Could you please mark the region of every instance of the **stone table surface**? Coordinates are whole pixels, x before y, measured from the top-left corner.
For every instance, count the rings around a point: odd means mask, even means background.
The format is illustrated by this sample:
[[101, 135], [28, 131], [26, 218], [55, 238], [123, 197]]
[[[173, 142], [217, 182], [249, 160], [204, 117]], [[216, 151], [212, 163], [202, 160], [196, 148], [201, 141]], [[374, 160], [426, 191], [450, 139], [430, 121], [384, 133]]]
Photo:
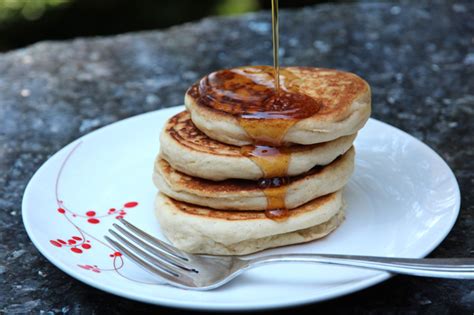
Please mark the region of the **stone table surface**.
[[[210, 18], [164, 30], [59, 42], [42, 42], [29, 47], [0, 55], [0, 313], [64, 313], [77, 314], [137, 312], [150, 313], [189, 313], [140, 303], [104, 293], [73, 279], [49, 263], [34, 247], [27, 236], [21, 221], [21, 201], [25, 186], [37, 168], [59, 149], [74, 139], [95, 129], [130, 116], [182, 103], [185, 89], [201, 76], [215, 69], [250, 64], [272, 64], [270, 13], [262, 12], [237, 17], [225, 18]], [[399, 127], [426, 143], [440, 154], [454, 171], [461, 187], [462, 209], [454, 228], [444, 242], [432, 253], [431, 257], [474, 256], [474, 194], [473, 190], [474, 140], [474, 2], [431, 1], [424, 4], [417, 1], [406, 1], [401, 3], [321, 5], [281, 13], [281, 44], [282, 64], [317, 66], [345, 69], [359, 74], [371, 84], [373, 95], [373, 117]], [[271, 313], [332, 311], [336, 313], [461, 313], [472, 314], [474, 310], [474, 282], [415, 278], [397, 276], [385, 282], [352, 295], [325, 302]]]

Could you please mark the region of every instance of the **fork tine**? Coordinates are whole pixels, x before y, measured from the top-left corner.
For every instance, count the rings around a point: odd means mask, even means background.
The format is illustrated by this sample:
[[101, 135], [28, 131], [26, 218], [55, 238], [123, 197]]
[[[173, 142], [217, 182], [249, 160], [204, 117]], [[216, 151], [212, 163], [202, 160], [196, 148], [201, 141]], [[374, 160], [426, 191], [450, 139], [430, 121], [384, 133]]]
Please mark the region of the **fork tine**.
[[180, 259], [189, 260], [189, 255], [184, 252], [180, 250], [175, 247], [168, 244], [154, 237], [143, 231], [127, 221], [122, 218], [118, 220], [132, 231], [144, 238], [152, 244], [158, 248], [162, 249], [162, 250], [174, 255]]
[[187, 271], [197, 272], [196, 270], [187, 266], [186, 262], [182, 259], [177, 258], [173, 255], [169, 255], [167, 251], [159, 250], [145, 242], [133, 234], [129, 232], [114, 222], [113, 226], [120, 232], [136, 243], [136, 244], [150, 252], [154, 254], [158, 258], [165, 261], [165, 262], [173, 265]]
[[170, 282], [176, 282], [176, 276], [173, 275], [167, 272], [165, 272], [151, 265], [143, 260], [137, 256], [120, 244], [107, 236], [103, 236], [111, 245], [141, 266], [142, 267], [148, 271]]
[[[178, 278], [179, 277], [184, 277], [183, 270], [171, 264], [166, 264], [162, 261], [152, 256], [136, 246], [120, 235], [113, 230], [109, 229], [109, 232], [129, 248], [133, 250], [137, 255], [142, 257], [148, 262], [168, 273]], [[177, 280], [175, 277], [175, 282]]]

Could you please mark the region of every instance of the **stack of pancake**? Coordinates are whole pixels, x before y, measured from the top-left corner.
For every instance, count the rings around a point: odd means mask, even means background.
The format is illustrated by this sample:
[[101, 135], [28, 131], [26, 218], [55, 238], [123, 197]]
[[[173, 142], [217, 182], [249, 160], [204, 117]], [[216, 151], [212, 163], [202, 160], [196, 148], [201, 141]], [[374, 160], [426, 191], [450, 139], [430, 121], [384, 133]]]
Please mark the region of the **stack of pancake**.
[[186, 110], [169, 119], [161, 134], [161, 149], [155, 163], [153, 180], [159, 191], [156, 200], [156, 213], [164, 235], [177, 247], [187, 252], [220, 255], [239, 255], [252, 253], [268, 248], [305, 242], [323, 237], [338, 227], [344, 219], [342, 190], [353, 172], [355, 154], [352, 144], [358, 131], [365, 123], [370, 115], [370, 87], [363, 79], [351, 73], [328, 69], [300, 67], [287, 67], [280, 69], [280, 85], [276, 88], [273, 68], [265, 66], [249, 66], [213, 72], [189, 88], [185, 96]]

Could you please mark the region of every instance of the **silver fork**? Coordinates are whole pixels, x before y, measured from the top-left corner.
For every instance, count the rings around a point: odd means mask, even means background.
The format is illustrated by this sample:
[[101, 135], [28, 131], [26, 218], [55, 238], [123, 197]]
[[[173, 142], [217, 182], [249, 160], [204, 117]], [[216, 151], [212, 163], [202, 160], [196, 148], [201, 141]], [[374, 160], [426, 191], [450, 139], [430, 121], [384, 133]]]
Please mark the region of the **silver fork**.
[[417, 276], [462, 279], [474, 279], [474, 258], [421, 259], [363, 256], [322, 254], [296, 254], [270, 255], [253, 258], [249, 258], [234, 256], [216, 256], [189, 254], [178, 249], [144, 232], [124, 219], [119, 219], [123, 226], [112, 224], [119, 233], [111, 229], [108, 231], [118, 240], [114, 240], [107, 236], [104, 237], [110, 244], [123, 254], [128, 257], [153, 274], [158, 276], [167, 284], [181, 288], [197, 290], [210, 290], [221, 286], [233, 279], [248, 269], [268, 263], [279, 262], [308, 262], [340, 265], [379, 270], [401, 274]]

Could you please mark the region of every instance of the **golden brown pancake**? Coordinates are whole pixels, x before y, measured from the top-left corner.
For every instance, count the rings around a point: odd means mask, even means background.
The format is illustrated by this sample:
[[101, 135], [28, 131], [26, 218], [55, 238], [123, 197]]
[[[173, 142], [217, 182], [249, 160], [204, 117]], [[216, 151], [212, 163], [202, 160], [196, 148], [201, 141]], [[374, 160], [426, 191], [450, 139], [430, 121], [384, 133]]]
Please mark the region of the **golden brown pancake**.
[[370, 115], [370, 87], [364, 80], [354, 74], [337, 70], [305, 67], [285, 67], [281, 69], [281, 84], [282, 90], [275, 94], [273, 72], [270, 66], [248, 66], [217, 71], [208, 75], [189, 88], [185, 96], [185, 105], [190, 112], [194, 124], [211, 138], [234, 145], [245, 145], [262, 142], [269, 142], [275, 145], [288, 143], [309, 144], [324, 142], [355, 133], [364, 125]]
[[290, 211], [288, 219], [284, 221], [274, 221], [266, 217], [264, 212], [246, 211], [225, 211], [206, 208], [174, 200], [162, 194], [157, 195], [155, 206], [161, 228], [166, 237], [177, 247], [187, 252], [218, 255], [243, 255], [269, 248], [305, 242], [320, 238], [330, 233], [341, 223], [344, 217], [342, 209], [342, 195], [340, 191], [318, 198], [296, 209]]
[[[185, 111], [170, 118], [161, 134], [161, 156], [175, 169], [192, 176], [214, 180], [222, 180], [231, 178], [248, 179], [254, 180], [265, 177], [261, 168], [239, 147], [219, 142], [210, 138], [198, 129], [191, 121], [189, 113]], [[353, 134], [328, 142], [305, 146], [301, 145], [295, 145], [280, 149], [280, 154], [264, 156], [267, 162], [273, 164], [278, 163], [282, 158], [282, 154], [289, 159], [287, 169], [283, 168], [284, 174], [272, 174], [276, 176], [295, 176], [306, 172], [316, 165], [327, 165], [350, 148], [357, 135]]]
[[[276, 179], [255, 181], [236, 179], [231, 179], [220, 181], [214, 181], [190, 176], [173, 169], [169, 163], [158, 157], [155, 164], [154, 182], [161, 192], [177, 200], [221, 210], [242, 210], [253, 211], [266, 210], [269, 206], [265, 189], [271, 190], [269, 182]], [[303, 174], [289, 178], [276, 189], [283, 189], [283, 197], [286, 208], [293, 209], [314, 199], [341, 189], [348, 181], [353, 171], [355, 153], [353, 147], [344, 154], [328, 165], [315, 167]]]

